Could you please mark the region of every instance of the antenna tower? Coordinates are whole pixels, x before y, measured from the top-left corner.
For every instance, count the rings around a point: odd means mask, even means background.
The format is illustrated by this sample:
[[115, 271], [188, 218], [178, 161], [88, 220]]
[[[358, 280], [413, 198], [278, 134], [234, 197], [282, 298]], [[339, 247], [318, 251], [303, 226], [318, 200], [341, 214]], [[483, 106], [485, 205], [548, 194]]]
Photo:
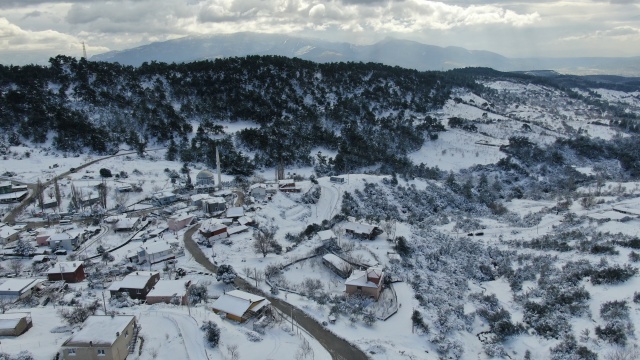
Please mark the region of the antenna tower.
[[85, 42], [82, 42], [83, 53], [83, 57], [86, 61], [87, 58], [87, 54], [86, 51]]

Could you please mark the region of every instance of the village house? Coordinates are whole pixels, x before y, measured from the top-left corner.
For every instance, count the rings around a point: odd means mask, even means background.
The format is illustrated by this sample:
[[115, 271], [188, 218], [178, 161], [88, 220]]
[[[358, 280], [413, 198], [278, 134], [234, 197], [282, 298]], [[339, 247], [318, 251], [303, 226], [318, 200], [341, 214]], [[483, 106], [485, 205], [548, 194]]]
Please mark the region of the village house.
[[317, 234], [319, 239], [322, 241], [323, 245], [328, 245], [328, 244], [337, 240], [337, 238], [335, 234], [332, 230], [322, 230], [324, 231], [319, 231]]
[[73, 251], [81, 242], [82, 232], [76, 231], [66, 231], [64, 232], [51, 234], [49, 238], [46, 240], [50, 248], [55, 251], [56, 250], [63, 249], [69, 251]]
[[212, 214], [225, 211], [227, 207], [226, 206], [226, 200], [222, 197], [216, 197], [218, 196], [203, 200], [202, 209], [205, 213]]
[[82, 261], [76, 261], [74, 262], [59, 262], [53, 265], [54, 266], [47, 271], [47, 276], [49, 281], [64, 281], [68, 283], [75, 283], [83, 281], [86, 278], [84, 270], [84, 266]]
[[278, 186], [280, 191], [285, 192], [293, 192], [297, 193], [302, 191], [302, 188], [296, 185], [295, 181], [292, 179], [284, 179], [278, 181]]
[[152, 199], [157, 205], [162, 206], [170, 204], [176, 201], [177, 199], [176, 195], [170, 192], [160, 192], [152, 194]]
[[176, 302], [180, 305], [187, 305], [188, 297], [188, 288], [192, 285], [191, 281], [177, 280], [160, 280], [147, 295], [146, 300], [147, 304], [165, 303], [168, 304]]
[[190, 196], [191, 205], [196, 207], [198, 208], [202, 208], [203, 204], [204, 201], [212, 198], [212, 196], [208, 194], [196, 194]]
[[43, 279], [25, 278], [18, 278], [14, 279], [10, 279], [1, 284], [0, 285], [0, 299], [5, 299], [11, 301], [16, 301], [20, 299], [24, 298], [28, 296], [42, 283]]
[[352, 222], [348, 222], [343, 225], [343, 228], [347, 234], [357, 238], [364, 239], [372, 240], [378, 235], [383, 232], [377, 227], [373, 225]]
[[328, 253], [324, 255], [322, 259], [323, 264], [333, 271], [335, 273], [343, 278], [347, 278], [351, 274], [352, 268], [351, 264], [339, 257], [333, 254]]
[[225, 293], [214, 302], [211, 307], [214, 312], [218, 314], [223, 314], [229, 319], [240, 322], [244, 322], [254, 316], [261, 313], [271, 304], [267, 299], [261, 296], [238, 290], [234, 290]]
[[5, 226], [0, 227], [0, 243], [5, 244], [12, 242], [17, 240], [19, 236], [20, 231], [21, 230], [14, 227], [5, 225]]
[[373, 297], [377, 301], [379, 297], [383, 287], [384, 274], [381, 268], [371, 267], [366, 270], [354, 270], [351, 275], [345, 282], [346, 290], [345, 290], [348, 295], [361, 295]]
[[237, 219], [243, 216], [244, 216], [244, 209], [241, 207], [232, 207], [226, 210], [226, 217], [229, 218], [236, 220]]
[[139, 217], [133, 217], [129, 218], [123, 217], [119, 217], [113, 225], [113, 230], [117, 232], [119, 231], [128, 232], [137, 230], [140, 226], [141, 220]]
[[94, 315], [88, 317], [83, 324], [81, 330], [75, 333], [66, 341], [62, 344], [61, 348], [62, 358], [66, 360], [86, 359], [115, 360], [122, 360], [126, 359], [136, 342], [137, 334], [136, 318], [132, 315]]
[[175, 254], [172, 245], [167, 241], [148, 241], [139, 248], [136, 255], [139, 263], [148, 263], [153, 264], [175, 258]]
[[31, 317], [30, 313], [5, 313], [0, 315], [0, 336], [20, 336], [28, 330], [33, 326]]
[[200, 227], [199, 231], [205, 238], [213, 240], [220, 238], [224, 238], [228, 237], [227, 229], [227, 225], [220, 223], [211, 222], [207, 222]]
[[115, 296], [118, 292], [127, 292], [132, 299], [136, 299], [145, 300], [148, 293], [159, 280], [160, 276], [159, 272], [149, 271], [137, 271], [125, 276], [121, 281], [114, 281], [108, 289], [110, 292], [111, 296]]
[[180, 230], [190, 225], [194, 218], [194, 215], [188, 214], [179, 214], [171, 216], [168, 220], [167, 223], [169, 230], [176, 231]]

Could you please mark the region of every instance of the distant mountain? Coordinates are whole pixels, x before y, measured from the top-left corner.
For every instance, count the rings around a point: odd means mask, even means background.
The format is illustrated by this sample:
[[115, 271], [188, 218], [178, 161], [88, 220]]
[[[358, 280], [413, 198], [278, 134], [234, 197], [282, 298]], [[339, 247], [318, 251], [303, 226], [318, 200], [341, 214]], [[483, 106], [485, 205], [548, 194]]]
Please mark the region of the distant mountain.
[[189, 62], [199, 60], [252, 55], [275, 55], [299, 58], [321, 63], [346, 61], [363, 62], [373, 62], [419, 70], [446, 70], [465, 67], [489, 67], [502, 71], [553, 70], [560, 73], [586, 75], [609, 75], [640, 76], [640, 57], [616, 58], [508, 58], [493, 52], [470, 50], [458, 47], [442, 47], [424, 44], [413, 41], [393, 39], [389, 38], [371, 45], [358, 45], [342, 42], [333, 42], [285, 35], [252, 33], [241, 33], [205, 36], [191, 36], [178, 39], [154, 43], [126, 50], [109, 52], [92, 56], [90, 60], [105, 61], [137, 66], [145, 62], [157, 61], [171, 63]]

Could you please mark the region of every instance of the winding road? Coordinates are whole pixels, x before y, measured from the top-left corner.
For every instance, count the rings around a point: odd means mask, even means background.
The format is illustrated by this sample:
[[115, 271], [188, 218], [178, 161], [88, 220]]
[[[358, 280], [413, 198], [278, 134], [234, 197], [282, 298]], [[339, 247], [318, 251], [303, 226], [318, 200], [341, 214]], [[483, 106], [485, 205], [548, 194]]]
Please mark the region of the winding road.
[[[331, 355], [334, 360], [364, 360], [368, 359], [366, 354], [345, 340], [337, 336], [326, 329], [320, 324], [298, 308], [278, 298], [271, 297], [255, 287], [243, 279], [236, 277], [235, 284], [238, 289], [244, 290], [259, 294], [269, 299], [273, 306], [285, 314], [292, 314], [296, 322], [320, 343]], [[196, 225], [185, 232], [184, 239], [185, 247], [197, 262], [211, 272], [216, 273], [217, 268], [202, 251], [192, 238], [199, 225]]]

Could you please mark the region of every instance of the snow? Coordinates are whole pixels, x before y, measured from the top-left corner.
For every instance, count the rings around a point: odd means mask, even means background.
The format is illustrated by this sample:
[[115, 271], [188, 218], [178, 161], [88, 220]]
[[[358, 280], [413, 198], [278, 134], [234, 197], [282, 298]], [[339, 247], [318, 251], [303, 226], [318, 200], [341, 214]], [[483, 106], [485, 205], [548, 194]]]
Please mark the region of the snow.
[[146, 295], [149, 297], [165, 297], [172, 296], [178, 294], [179, 296], [184, 295], [187, 289], [186, 285], [189, 281], [179, 280], [159, 280], [154, 286], [152, 290]]
[[232, 207], [226, 210], [226, 217], [231, 218], [238, 218], [244, 216], [244, 209], [241, 207]]
[[83, 324], [81, 330], [74, 334], [65, 342], [64, 346], [82, 345], [86, 345], [91, 342], [95, 345], [113, 345], [118, 336], [116, 333], [122, 333], [127, 327], [130, 322], [134, 320], [134, 316], [130, 315], [117, 315], [113, 316], [105, 315], [100, 316], [90, 316]]
[[21, 294], [43, 281], [42, 279], [35, 279], [21, 278], [19, 279], [11, 279], [7, 280], [0, 285], [0, 292], [6, 292], [19, 293]]
[[48, 270], [47, 269], [47, 274], [73, 273], [82, 265], [82, 261], [78, 261], [74, 262], [60, 262], [56, 263], [53, 267]]
[[233, 290], [222, 295], [211, 305], [213, 309], [240, 317], [255, 303], [260, 303], [255, 306], [256, 311], [261, 308], [270, 303], [270, 302], [261, 296], [244, 292], [239, 290]]
[[109, 288], [109, 290], [117, 291], [121, 289], [141, 289], [145, 287], [152, 276], [160, 274], [158, 272], [152, 271], [137, 271], [126, 276], [122, 280], [114, 282], [112, 284]]
[[379, 279], [382, 273], [381, 269], [375, 269], [371, 268], [366, 270], [354, 270], [349, 278], [345, 281], [345, 285], [361, 286], [364, 287], [377, 288], [379, 285], [369, 280], [369, 274], [375, 275]]

